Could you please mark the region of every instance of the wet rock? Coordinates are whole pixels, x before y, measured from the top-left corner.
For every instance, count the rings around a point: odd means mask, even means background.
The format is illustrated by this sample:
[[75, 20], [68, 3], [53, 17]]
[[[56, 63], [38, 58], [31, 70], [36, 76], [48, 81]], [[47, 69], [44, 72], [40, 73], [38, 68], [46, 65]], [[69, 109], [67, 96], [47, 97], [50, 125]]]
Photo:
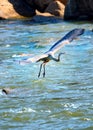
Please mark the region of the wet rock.
[[4, 89], [0, 89], [0, 96], [4, 96], [17, 97], [24, 97], [31, 96], [31, 91], [32, 93], [31, 89], [27, 88], [2, 88]]
[[12, 92], [13, 90], [8, 88], [4, 88], [3, 90], [2, 88], [2, 93], [6, 94], [6, 95]]
[[79, 20], [82, 19], [80, 20], [85, 19], [83, 20], [92, 19], [93, 17], [93, 0], [88, 0], [90, 1], [86, 0], [69, 0], [65, 8], [65, 12], [64, 17], [65, 20], [73, 20], [71, 19], [76, 20], [76, 19]]
[[[42, 15], [37, 15], [33, 17], [31, 21], [35, 23], [58, 23], [63, 21], [63, 19], [59, 17], [50, 16], [48, 13], [44, 13], [43, 17]], [[45, 15], [45, 16], [44, 17], [44, 15]]]
[[31, 17], [35, 15], [35, 9], [28, 5], [25, 1], [21, 0], [0, 0], [0, 18], [3, 19], [13, 19], [26, 18]]

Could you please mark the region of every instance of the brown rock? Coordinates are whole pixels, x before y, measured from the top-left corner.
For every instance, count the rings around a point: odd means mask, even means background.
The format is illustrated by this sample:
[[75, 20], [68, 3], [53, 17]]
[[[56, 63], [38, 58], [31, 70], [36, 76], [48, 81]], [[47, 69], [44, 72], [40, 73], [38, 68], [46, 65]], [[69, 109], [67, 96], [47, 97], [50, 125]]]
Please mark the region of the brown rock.
[[57, 0], [59, 1], [66, 6], [66, 5], [68, 1], [69, 0]]
[[56, 1], [51, 2], [45, 10], [45, 12], [51, 13], [51, 14], [56, 16], [63, 17], [64, 15], [64, 10], [65, 8], [64, 3], [63, 5], [60, 1], [56, 0]]
[[22, 0], [0, 0], [0, 18], [9, 19], [13, 18], [14, 19], [24, 18], [31, 17], [35, 15], [35, 9], [32, 8]]
[[67, 0], [26, 0], [27, 3], [32, 6], [40, 12], [39, 14], [42, 13], [44, 13], [40, 15], [44, 16], [42, 15], [46, 16], [46, 13], [50, 13], [52, 15], [56, 16], [63, 17], [64, 13], [65, 5], [67, 2]]
[[2, 88], [2, 92], [6, 94], [8, 94], [12, 92], [12, 89], [8, 88], [4, 88], [3, 90]]

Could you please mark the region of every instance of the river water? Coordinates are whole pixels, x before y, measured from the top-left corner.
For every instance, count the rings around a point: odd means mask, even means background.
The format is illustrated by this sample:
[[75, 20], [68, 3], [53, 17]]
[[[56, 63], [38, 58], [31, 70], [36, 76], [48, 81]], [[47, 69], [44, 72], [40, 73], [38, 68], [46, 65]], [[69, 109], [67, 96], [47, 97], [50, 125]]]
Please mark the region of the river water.
[[[93, 130], [93, 32], [91, 31], [93, 28], [93, 24], [88, 22], [64, 22], [42, 23], [36, 23], [29, 21], [0, 21], [0, 89], [7, 88], [12, 89], [10, 93], [7, 95], [0, 93], [0, 130], [52, 130]], [[24, 65], [24, 66], [20, 65], [17, 61], [27, 58], [24, 54], [38, 55], [47, 51], [55, 42], [61, 38], [68, 32], [75, 28], [85, 28], [86, 30], [84, 34], [75, 40], [70, 44], [61, 49], [60, 51], [65, 53], [61, 57], [61, 62], [56, 62], [52, 61], [47, 64], [46, 69], [46, 76], [44, 79], [42, 76], [38, 79], [38, 75], [40, 63], [36, 63]], [[59, 54], [57, 52], [56, 56]]]

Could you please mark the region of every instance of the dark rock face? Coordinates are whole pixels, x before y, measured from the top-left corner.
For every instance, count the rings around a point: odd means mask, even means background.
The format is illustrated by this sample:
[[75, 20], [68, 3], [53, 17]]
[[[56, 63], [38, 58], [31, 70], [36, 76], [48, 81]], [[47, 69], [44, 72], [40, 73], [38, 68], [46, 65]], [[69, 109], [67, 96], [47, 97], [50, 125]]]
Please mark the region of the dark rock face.
[[74, 19], [72, 20], [81, 19], [87, 19], [85, 20], [90, 19], [92, 19], [93, 15], [93, 0], [69, 0], [66, 6], [65, 10], [64, 19], [67, 20]]
[[43, 13], [50, 3], [54, 1], [55, 0], [26, 0], [27, 3], [32, 6], [39, 11]]
[[33, 8], [27, 4], [24, 0], [8, 0], [13, 6], [13, 7], [17, 13], [23, 16], [30, 17], [35, 15], [35, 11], [34, 8]]

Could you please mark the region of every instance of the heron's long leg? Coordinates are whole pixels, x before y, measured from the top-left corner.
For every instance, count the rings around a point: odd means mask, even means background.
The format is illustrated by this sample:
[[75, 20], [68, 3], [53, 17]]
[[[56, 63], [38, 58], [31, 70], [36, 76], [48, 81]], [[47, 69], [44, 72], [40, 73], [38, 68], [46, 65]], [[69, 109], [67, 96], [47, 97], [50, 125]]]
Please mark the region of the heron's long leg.
[[40, 65], [39, 74], [38, 72], [38, 77], [40, 77], [42, 67], [43, 63]]
[[43, 73], [43, 77], [45, 77], [45, 67], [46, 63], [43, 62], [40, 66], [38, 77], [40, 77], [41, 72], [42, 68], [43, 65], [43, 70], [44, 68]]
[[43, 77], [45, 77], [45, 67], [46, 63], [44, 63], [43, 66], [44, 71], [43, 72]]

